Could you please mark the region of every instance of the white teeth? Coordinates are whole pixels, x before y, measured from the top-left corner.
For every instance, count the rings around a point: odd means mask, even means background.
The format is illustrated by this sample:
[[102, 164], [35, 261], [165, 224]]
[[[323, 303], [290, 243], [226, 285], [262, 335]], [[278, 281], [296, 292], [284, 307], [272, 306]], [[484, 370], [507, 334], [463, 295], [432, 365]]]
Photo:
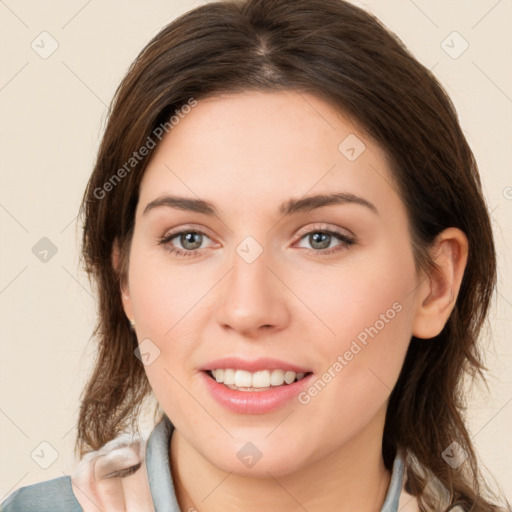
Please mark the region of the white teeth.
[[235, 371], [232, 369], [226, 369], [225, 368], [223, 378], [218, 382], [222, 382], [226, 384], [234, 384], [235, 382]]
[[284, 371], [279, 369], [277, 369], [272, 371], [270, 378], [270, 385], [275, 386], [279, 386], [283, 384], [284, 382]]
[[234, 381], [235, 386], [240, 387], [251, 387], [252, 385], [252, 376], [250, 372], [243, 370], [236, 370], [235, 375], [235, 383]]
[[268, 387], [270, 384], [270, 373], [267, 369], [262, 371], [256, 372], [252, 375], [252, 387], [261, 388]]
[[305, 372], [296, 373], [292, 371], [285, 371], [280, 369], [268, 370], [263, 370], [252, 373], [244, 370], [236, 369], [215, 369], [211, 371], [214, 378], [217, 382], [222, 383], [233, 389], [240, 388], [256, 388], [260, 389], [272, 386], [280, 386], [285, 383], [290, 384], [305, 377]]
[[284, 375], [284, 379], [287, 384], [290, 384], [295, 381], [296, 373], [291, 371], [287, 371]]

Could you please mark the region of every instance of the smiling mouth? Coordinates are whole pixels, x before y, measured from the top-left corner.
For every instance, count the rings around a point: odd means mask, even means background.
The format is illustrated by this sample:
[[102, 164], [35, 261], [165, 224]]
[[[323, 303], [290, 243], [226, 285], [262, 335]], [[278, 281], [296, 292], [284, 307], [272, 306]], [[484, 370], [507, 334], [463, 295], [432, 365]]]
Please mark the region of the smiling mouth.
[[301, 372], [285, 371], [280, 369], [264, 370], [253, 372], [237, 369], [227, 369], [221, 369], [207, 370], [206, 373], [210, 378], [230, 389], [242, 391], [265, 391], [271, 389], [290, 385], [303, 379], [313, 372]]

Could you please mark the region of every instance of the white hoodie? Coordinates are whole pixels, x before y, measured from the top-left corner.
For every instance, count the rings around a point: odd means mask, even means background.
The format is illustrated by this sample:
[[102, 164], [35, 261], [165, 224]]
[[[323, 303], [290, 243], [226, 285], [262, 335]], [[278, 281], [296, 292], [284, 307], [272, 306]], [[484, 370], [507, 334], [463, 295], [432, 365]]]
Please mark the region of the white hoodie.
[[[89, 453], [82, 458], [72, 475], [62, 477], [19, 489], [0, 505], [0, 512], [101, 512], [198, 512], [194, 508], [184, 511], [179, 508], [171, 475], [168, 448], [174, 427], [165, 414], [151, 433], [147, 442], [139, 436], [123, 434], [104, 445], [101, 449]], [[419, 512], [417, 499], [406, 492], [404, 488], [404, 460], [400, 451], [394, 461], [391, 478], [384, 504], [379, 512]], [[464, 512], [460, 506], [452, 507], [452, 512]]]

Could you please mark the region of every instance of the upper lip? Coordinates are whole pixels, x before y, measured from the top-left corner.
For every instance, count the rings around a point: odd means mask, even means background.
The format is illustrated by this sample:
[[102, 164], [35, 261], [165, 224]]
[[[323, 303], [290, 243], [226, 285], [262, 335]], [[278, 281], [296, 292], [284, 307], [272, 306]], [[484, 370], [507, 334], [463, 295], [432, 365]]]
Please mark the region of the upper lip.
[[252, 360], [244, 359], [236, 356], [232, 356], [213, 360], [207, 363], [200, 368], [200, 370], [207, 371], [217, 369], [239, 369], [254, 372], [269, 369], [281, 369], [285, 371], [292, 371], [296, 373], [307, 373], [312, 371], [296, 365], [279, 359], [265, 357]]

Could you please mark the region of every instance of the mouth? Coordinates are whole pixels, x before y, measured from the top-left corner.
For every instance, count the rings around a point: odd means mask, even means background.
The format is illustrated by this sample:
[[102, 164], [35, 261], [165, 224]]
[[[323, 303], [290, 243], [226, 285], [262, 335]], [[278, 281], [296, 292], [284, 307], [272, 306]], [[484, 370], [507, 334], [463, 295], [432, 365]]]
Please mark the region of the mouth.
[[253, 359], [239, 355], [232, 355], [209, 361], [199, 368], [206, 391], [216, 402], [224, 408], [237, 414], [265, 414], [274, 412], [285, 406], [291, 406], [295, 397], [310, 385], [313, 379], [313, 373], [310, 368], [288, 360], [269, 357], [261, 357]]
[[260, 392], [288, 386], [307, 378], [313, 372], [297, 372], [277, 368], [273, 369], [267, 369], [254, 372], [250, 372], [246, 370], [230, 368], [220, 368], [211, 370], [204, 370], [207, 376], [218, 383], [232, 390], [251, 392]]
[[303, 372], [295, 372], [289, 369], [285, 371], [279, 368], [267, 369], [252, 371], [230, 368], [216, 368], [211, 370], [203, 369], [200, 373], [205, 386], [205, 390], [219, 405], [233, 413], [248, 415], [260, 415], [274, 412], [288, 405], [293, 404], [293, 400], [310, 385], [313, 378], [313, 373], [309, 371]]

